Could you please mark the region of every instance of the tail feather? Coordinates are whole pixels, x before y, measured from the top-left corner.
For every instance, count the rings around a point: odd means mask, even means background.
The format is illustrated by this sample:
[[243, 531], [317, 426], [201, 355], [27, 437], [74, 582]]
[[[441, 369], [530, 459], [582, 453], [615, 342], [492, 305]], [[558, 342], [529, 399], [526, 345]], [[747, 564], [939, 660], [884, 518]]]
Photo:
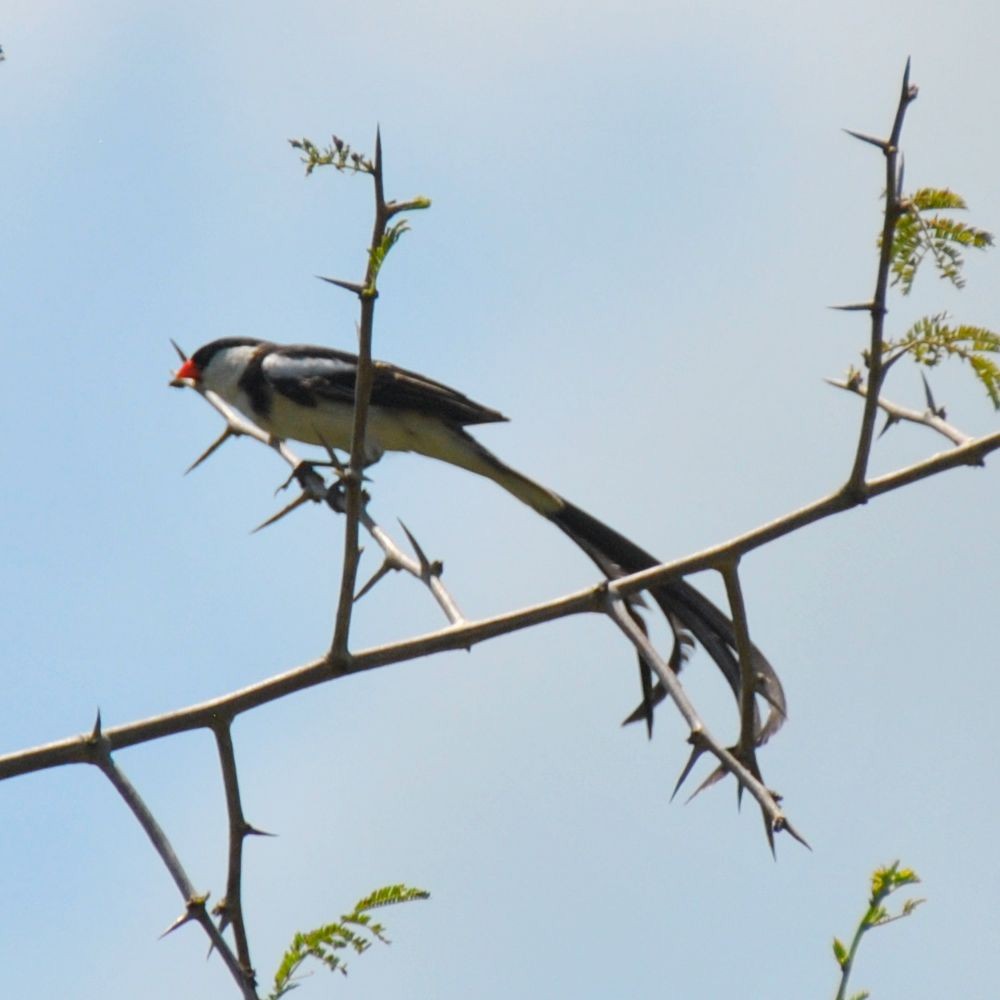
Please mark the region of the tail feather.
[[[489, 478], [560, 528], [569, 538], [589, 556], [606, 576], [614, 578], [658, 565], [660, 561], [614, 529], [502, 462], [463, 429], [453, 426], [450, 438], [435, 438], [433, 450], [415, 442], [412, 448]], [[681, 670], [693, 634], [715, 662], [738, 699], [740, 691], [740, 674], [733, 623], [720, 609], [682, 578], [649, 587], [648, 592], [662, 610], [675, 636], [675, 647], [668, 663], [675, 673]], [[751, 647], [757, 690], [772, 706], [764, 726], [754, 719], [758, 742], [764, 742], [784, 721], [786, 705], [782, 686], [775, 670], [756, 646]], [[641, 657], [639, 662], [643, 696], [642, 704], [624, 722], [646, 719], [648, 733], [652, 733], [653, 708], [666, 697], [666, 689], [659, 683], [653, 686], [650, 668]]]
[[[739, 698], [740, 676], [733, 622], [707, 598], [684, 579], [670, 580], [649, 589], [648, 593], [662, 609], [673, 629], [678, 644], [683, 643], [677, 627], [677, 622], [698, 640], [719, 668], [735, 695]], [[659, 564], [659, 560], [627, 538], [571, 503], [564, 501], [564, 507], [547, 516], [584, 551], [611, 578], [640, 571]], [[757, 726], [759, 740], [763, 742], [782, 725], [786, 712], [786, 703], [782, 686], [776, 672], [760, 649], [754, 645], [752, 651], [757, 690], [773, 707], [764, 726]], [[625, 723], [645, 719], [650, 730], [653, 707], [667, 695], [659, 683], [650, 693], [643, 675], [643, 704], [626, 719]], [[671, 660], [671, 668], [678, 672], [684, 658], [678, 645]]]

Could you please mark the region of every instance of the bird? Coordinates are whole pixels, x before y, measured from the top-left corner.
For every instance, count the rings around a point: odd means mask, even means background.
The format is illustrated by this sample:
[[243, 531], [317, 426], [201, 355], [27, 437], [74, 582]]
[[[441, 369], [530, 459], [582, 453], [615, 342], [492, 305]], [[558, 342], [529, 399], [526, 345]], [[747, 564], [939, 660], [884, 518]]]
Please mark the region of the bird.
[[[363, 455], [365, 466], [376, 463], [387, 451], [412, 452], [453, 465], [488, 479], [559, 528], [611, 579], [659, 565], [659, 560], [631, 540], [556, 493], [503, 462], [465, 430], [471, 426], [507, 421], [503, 414], [442, 383], [386, 362], [375, 360]], [[210, 390], [273, 438], [350, 451], [358, 360], [355, 354], [328, 347], [299, 344], [285, 345], [249, 337], [224, 337], [203, 345], [181, 364], [170, 384]], [[672, 579], [650, 586], [647, 592], [663, 611], [675, 637], [670, 668], [679, 673], [693, 634], [719, 668], [738, 700], [741, 689], [734, 627], [731, 619], [685, 579]], [[768, 721], [758, 729], [758, 743], [767, 739], [784, 722], [785, 698], [778, 675], [762, 652], [753, 645], [753, 671], [759, 692], [771, 706]], [[651, 737], [654, 706], [667, 696], [662, 683], [653, 684], [649, 668], [641, 658], [642, 703], [622, 724], [644, 720]]]

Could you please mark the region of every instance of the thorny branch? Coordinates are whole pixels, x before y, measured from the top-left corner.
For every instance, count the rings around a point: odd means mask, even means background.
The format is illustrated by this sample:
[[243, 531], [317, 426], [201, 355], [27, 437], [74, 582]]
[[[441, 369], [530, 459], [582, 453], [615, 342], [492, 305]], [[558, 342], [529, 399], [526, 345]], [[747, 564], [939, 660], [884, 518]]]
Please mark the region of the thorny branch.
[[848, 131], [852, 136], [880, 148], [885, 156], [885, 201], [883, 225], [875, 291], [870, 307], [871, 329], [868, 357], [870, 394], [866, 397], [855, 460], [846, 488], [863, 500], [865, 496], [865, 481], [872, 444], [884, 371], [882, 351], [894, 232], [903, 209], [901, 200], [902, 182], [899, 142], [907, 108], [917, 97], [917, 88], [909, 84], [910, 62], [908, 58], [904, 72], [900, 96], [890, 136], [885, 141]]
[[[634, 595], [654, 584], [709, 569], [823, 519], [855, 507], [861, 502], [839, 490], [780, 518], [699, 553], [611, 581], [607, 581], [546, 602], [480, 620], [465, 621], [427, 634], [353, 653], [346, 673], [354, 674], [447, 651], [466, 649], [489, 639], [576, 614], [605, 612], [608, 594]], [[202, 728], [212, 729], [218, 714], [235, 716], [288, 695], [331, 680], [325, 656], [235, 692], [176, 711], [103, 731], [111, 751]], [[1000, 449], [1000, 431], [867, 482], [870, 499], [957, 467], [982, 465], [985, 456]], [[77, 736], [0, 757], [0, 780], [69, 763], [86, 762], [86, 737]]]
[[[958, 446], [966, 444], [974, 439], [945, 420], [939, 409], [929, 404], [927, 410], [921, 411], [905, 407], [880, 397], [877, 406], [885, 413], [890, 423], [903, 421], [916, 423], [931, 428]], [[825, 378], [825, 382], [833, 386], [867, 398], [868, 388], [858, 380]]]
[[[973, 439], [947, 424], [929, 399], [924, 415], [879, 398], [886, 367], [882, 352], [892, 237], [901, 212], [902, 171], [899, 165], [899, 140], [906, 109], [916, 96], [907, 67], [892, 130], [887, 140], [850, 133], [882, 150], [886, 160], [885, 214], [875, 293], [871, 302], [847, 308], [868, 311], [872, 318], [868, 385], [835, 383], [866, 398], [852, 474], [841, 489], [798, 510], [699, 553], [529, 607], [477, 621], [466, 621], [440, 581], [440, 565], [429, 561], [404, 525], [417, 559], [408, 558], [367, 513], [363, 488], [365, 430], [372, 375], [371, 341], [378, 272], [387, 250], [404, 225], [388, 226], [397, 212], [426, 206], [424, 199], [397, 203], [384, 201], [380, 138], [373, 161], [359, 160], [359, 171], [374, 176], [376, 213], [365, 283], [326, 279], [358, 296], [361, 308], [355, 414], [349, 466], [338, 469], [335, 484], [329, 487], [316, 468], [239, 416], [211, 393], [194, 386], [226, 420], [225, 431], [193, 465], [201, 463], [231, 436], [246, 435], [274, 448], [288, 464], [303, 493], [265, 525], [306, 501], [320, 501], [346, 516], [344, 566], [333, 641], [326, 656], [230, 694], [180, 710], [103, 731], [99, 722], [92, 733], [0, 757], [0, 779], [80, 761], [98, 766], [122, 796], [146, 832], [185, 899], [185, 912], [173, 926], [194, 920], [201, 924], [247, 998], [257, 998], [241, 901], [242, 843], [254, 831], [242, 811], [231, 727], [240, 713], [332, 679], [453, 649], [465, 649], [491, 638], [574, 614], [604, 613], [614, 622], [656, 674], [688, 726], [692, 753], [678, 780], [678, 789], [703, 753], [714, 755], [719, 764], [694, 794], [729, 773], [759, 802], [772, 851], [774, 831], [785, 830], [804, 843], [780, 808], [780, 797], [763, 783], [757, 763], [757, 712], [748, 621], [738, 574], [739, 559], [754, 549], [878, 496], [961, 465], [982, 465], [986, 456], [1000, 447], [1000, 432]], [[199, 728], [211, 729], [218, 747], [231, 829], [226, 896], [214, 911], [221, 919], [216, 927], [205, 907], [207, 897], [197, 894], [158, 823], [111, 757], [113, 751]], [[627, 599], [655, 584], [706, 569], [718, 570], [725, 578], [741, 672], [739, 742], [726, 748], [712, 736], [691, 703], [679, 679], [627, 610]], [[354, 653], [347, 652], [352, 603], [391, 569], [402, 569], [424, 581], [451, 623], [436, 632]], [[957, 447], [873, 480], [866, 477], [878, 409], [893, 419], [922, 423], [947, 437]], [[383, 549], [384, 563], [373, 579], [356, 594], [359, 525], [365, 528]], [[233, 930], [235, 953], [222, 934], [228, 926]]]
[[[342, 577], [330, 656], [334, 671], [342, 669], [349, 659], [348, 648], [350, 625], [361, 553], [358, 541], [358, 527], [361, 522], [366, 500], [362, 487], [368, 410], [375, 372], [371, 354], [378, 274], [388, 251], [406, 227], [405, 220], [390, 228], [389, 222], [401, 212], [427, 206], [427, 200], [419, 198], [400, 203], [386, 201], [384, 192], [383, 163], [380, 130], [377, 129], [373, 161], [362, 160], [363, 171], [372, 175], [375, 201], [375, 216], [364, 283], [359, 287], [337, 279], [331, 282], [358, 294], [361, 312], [358, 334], [358, 356], [354, 398], [354, 415], [349, 468], [344, 478], [346, 522]], [[451, 621], [457, 608], [445, 608]], [[421, 566], [420, 578], [425, 579], [425, 567]]]
[[360, 301], [361, 316], [358, 332], [358, 355], [354, 402], [354, 414], [349, 468], [345, 480], [345, 538], [341, 582], [331, 652], [333, 662], [338, 669], [347, 659], [349, 634], [357, 574], [361, 556], [358, 540], [358, 528], [365, 501], [362, 483], [365, 460], [365, 443], [369, 403], [373, 382], [373, 372], [371, 351], [373, 330], [377, 272], [376, 254], [383, 241], [388, 218], [384, 199], [380, 134], [377, 134], [375, 155], [371, 170], [374, 182], [376, 207], [371, 246], [364, 285], [357, 293]]
[[94, 728], [85, 741], [85, 760], [101, 770], [131, 810], [153, 845], [185, 900], [185, 913], [175, 921], [165, 933], [169, 933], [185, 923], [195, 921], [201, 925], [237, 983], [246, 1000], [258, 1000], [251, 973], [245, 974], [220, 930], [216, 927], [206, 909], [207, 895], [197, 893], [165, 833], [135, 788], [113, 760], [111, 743], [102, 731], [100, 715]]
[[222, 933], [228, 925], [232, 927], [241, 973], [251, 984], [255, 984], [256, 978], [251, 960], [242, 903], [242, 868], [243, 846], [246, 837], [259, 832], [246, 821], [242, 808], [236, 762], [231, 730], [232, 718], [220, 713], [213, 728], [220, 759], [229, 821], [229, 853], [227, 871], [226, 895], [213, 909], [213, 914], [219, 918], [218, 930]]

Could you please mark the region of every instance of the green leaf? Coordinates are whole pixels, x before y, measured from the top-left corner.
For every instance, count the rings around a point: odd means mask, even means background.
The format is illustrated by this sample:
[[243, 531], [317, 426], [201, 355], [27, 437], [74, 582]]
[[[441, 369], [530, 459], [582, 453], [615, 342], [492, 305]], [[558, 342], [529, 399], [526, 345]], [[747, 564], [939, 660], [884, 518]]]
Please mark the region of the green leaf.
[[363, 173], [374, 174], [374, 163], [361, 154], [354, 152], [348, 144], [336, 136], [332, 136], [330, 146], [321, 148], [307, 138], [288, 140], [291, 147], [303, 151], [302, 161], [305, 165], [307, 177], [316, 167], [331, 166], [341, 172]]
[[[849, 950], [837, 937], [833, 942], [834, 955], [841, 970], [841, 980], [836, 996], [837, 1000], [843, 1000], [858, 948], [862, 939], [868, 931], [909, 915], [923, 900], [910, 900], [904, 903], [899, 914], [891, 916], [882, 904], [887, 897], [902, 887], [919, 882], [919, 878], [913, 869], [901, 868], [897, 861], [890, 865], [877, 868], [872, 874], [870, 882], [871, 890], [868, 907], [855, 930]], [[851, 1000], [863, 1000], [870, 995], [866, 990], [852, 995]]]
[[923, 188], [918, 190], [908, 199], [918, 211], [939, 210], [967, 210], [967, 204], [961, 196], [947, 188], [943, 189]]
[[368, 281], [368, 288], [374, 288], [377, 277], [385, 260], [393, 246], [397, 243], [402, 234], [409, 231], [409, 225], [406, 219], [402, 219], [387, 228], [378, 246], [369, 250], [370, 263]]
[[969, 358], [969, 363], [976, 375], [984, 386], [995, 408], [1000, 410], [1000, 366], [992, 359], [979, 355]]
[[911, 291], [918, 270], [929, 253], [941, 277], [959, 288], [965, 286], [961, 272], [965, 261], [961, 251], [970, 248], [983, 250], [993, 245], [993, 237], [991, 233], [938, 213], [928, 217], [924, 213], [965, 210], [967, 206], [962, 197], [947, 189], [923, 188], [903, 200], [903, 209], [895, 228], [890, 257], [892, 283], [899, 286], [904, 295]]
[[[947, 313], [921, 318], [900, 338], [885, 342], [884, 347], [885, 363], [890, 363], [908, 353], [916, 363], [933, 368], [946, 358], [956, 358], [968, 364], [973, 373], [983, 386], [995, 408], [1000, 408], [1000, 335], [986, 328], [969, 325], [952, 326], [946, 322]], [[913, 875], [909, 870], [903, 870], [899, 877], [906, 873]]]
[[366, 911], [380, 907], [408, 902], [415, 900], [424, 900], [429, 898], [430, 894], [424, 890], [407, 886], [403, 884], [397, 884], [380, 888], [358, 902], [355, 907], [356, 912]]
[[836, 937], [833, 940], [833, 950], [835, 958], [839, 966], [843, 969], [847, 962], [848, 958], [848, 953], [846, 948], [842, 942]]
[[[291, 980], [305, 960], [312, 958], [322, 963], [332, 972], [347, 974], [347, 967], [337, 952], [349, 948], [359, 955], [364, 953], [376, 939], [384, 943], [389, 943], [381, 924], [373, 923], [368, 911], [377, 908], [429, 897], [429, 892], [399, 884], [379, 888], [357, 902], [352, 912], [341, 917], [341, 921], [325, 925], [306, 932], [296, 932], [274, 976], [274, 987], [267, 1000], [278, 1000], [299, 985]], [[360, 928], [365, 934], [352, 930], [351, 926]]]

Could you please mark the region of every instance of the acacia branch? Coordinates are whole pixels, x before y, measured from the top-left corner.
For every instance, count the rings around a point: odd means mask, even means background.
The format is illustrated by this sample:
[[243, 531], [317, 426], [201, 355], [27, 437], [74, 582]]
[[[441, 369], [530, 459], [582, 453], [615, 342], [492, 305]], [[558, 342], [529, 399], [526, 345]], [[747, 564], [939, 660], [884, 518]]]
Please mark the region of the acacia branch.
[[242, 857], [245, 838], [256, 831], [247, 823], [242, 808], [237, 769], [231, 729], [232, 717], [219, 715], [213, 729], [219, 755], [225, 793], [229, 826], [229, 843], [226, 890], [225, 898], [213, 908], [213, 913], [218, 916], [220, 934], [228, 926], [232, 927], [238, 960], [244, 977], [251, 983], [257, 982], [251, 960], [242, 903]]
[[[859, 505], [860, 501], [843, 489], [744, 534], [690, 556], [567, 594], [560, 598], [479, 620], [468, 621], [409, 639], [374, 647], [351, 655], [338, 674], [353, 674], [451, 650], [467, 649], [489, 639], [576, 614], [604, 612], [609, 593], [626, 597], [663, 581], [714, 568], [813, 523]], [[176, 711], [103, 731], [110, 751], [201, 728], [212, 728], [218, 715], [233, 716], [332, 679], [327, 655], [235, 692]], [[1000, 448], [1000, 431], [866, 482], [866, 492], [871, 499], [959, 466], [982, 465], [984, 457]], [[0, 780], [57, 766], [88, 761], [87, 736], [79, 736], [0, 756]]]
[[630, 641], [667, 691], [689, 728], [689, 740], [695, 748], [694, 758], [707, 751], [717, 758], [724, 773], [732, 773], [741, 787], [750, 791], [760, 806], [768, 829], [773, 832], [784, 828], [787, 823], [775, 797], [761, 782], [755, 768], [751, 770], [740, 759], [713, 737], [689, 699], [678, 677], [660, 655], [628, 610], [625, 600], [609, 588], [606, 612]]
[[200, 924], [222, 958], [246, 1000], [258, 1000], [252, 974], [246, 974], [219, 929], [215, 925], [206, 909], [207, 895], [197, 893], [165, 833], [135, 788], [111, 757], [112, 742], [102, 730], [99, 716], [94, 730], [85, 741], [85, 759], [100, 769], [128, 806], [151, 842], [178, 888], [185, 902], [185, 913], [170, 927], [168, 932], [192, 920]]
[[341, 665], [347, 659], [349, 635], [360, 555], [358, 529], [365, 502], [362, 484], [366, 450], [366, 432], [370, 398], [374, 380], [374, 373], [371, 353], [380, 251], [384, 244], [389, 216], [384, 197], [380, 132], [377, 132], [374, 160], [371, 170], [374, 183], [375, 216], [364, 285], [358, 294], [361, 314], [358, 332], [358, 350], [354, 397], [354, 413], [349, 470], [345, 480], [345, 538], [341, 582], [330, 654], [335, 667]]
[[739, 715], [741, 724], [738, 751], [746, 759], [754, 759], [757, 738], [756, 712], [756, 700], [757, 680], [753, 668], [753, 647], [750, 640], [748, 619], [738, 572], [739, 559], [737, 557], [723, 563], [720, 570], [725, 586], [733, 624], [740, 671]]
[[872, 444], [884, 369], [882, 351], [885, 317], [888, 311], [886, 303], [895, 230], [902, 211], [899, 141], [907, 107], [917, 98], [917, 88], [909, 83], [910, 60], [907, 60], [898, 104], [890, 137], [882, 141], [854, 133], [849, 133], [881, 149], [885, 158], [885, 205], [875, 292], [869, 308], [871, 319], [871, 331], [868, 358], [870, 396], [866, 397], [855, 458], [846, 488], [864, 499], [864, 486]]
[[[740, 556], [825, 518], [853, 508], [867, 501], [857, 495], [848, 484], [837, 491], [761, 526], [696, 554], [616, 579], [611, 586], [627, 594], [638, 592], [668, 579], [709, 569], [717, 569], [728, 560]], [[971, 440], [947, 452], [942, 452], [891, 473], [868, 480], [863, 485], [863, 496], [870, 499], [960, 466], [982, 466], [986, 456], [1000, 448], [1000, 431]]]
[[[944, 420], [941, 416], [929, 409], [922, 411], [907, 408], [880, 397], [877, 402], [878, 407], [885, 412], [891, 421], [904, 421], [916, 423], [930, 428], [945, 437], [958, 447], [974, 439]], [[868, 394], [868, 387], [856, 380], [828, 378], [824, 380], [830, 385], [867, 398]]]

